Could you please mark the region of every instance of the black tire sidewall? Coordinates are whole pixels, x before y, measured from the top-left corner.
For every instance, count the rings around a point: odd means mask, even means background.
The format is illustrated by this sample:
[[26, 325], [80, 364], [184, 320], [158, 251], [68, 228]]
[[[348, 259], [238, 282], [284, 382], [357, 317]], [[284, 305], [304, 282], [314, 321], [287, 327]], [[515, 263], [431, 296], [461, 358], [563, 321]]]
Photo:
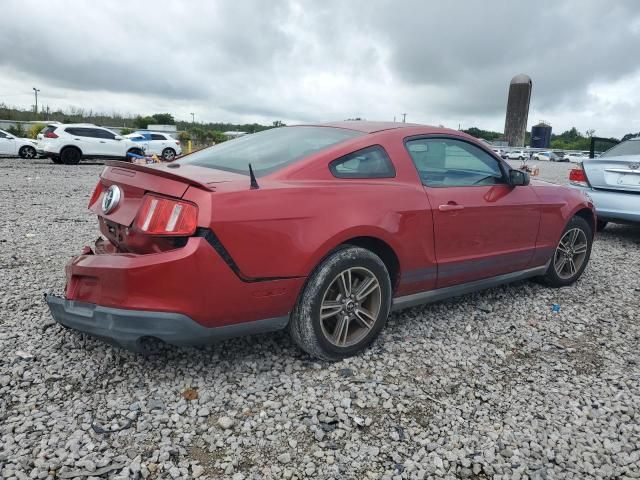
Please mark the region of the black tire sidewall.
[[[300, 297], [295, 313], [297, 317], [291, 321], [302, 323], [295, 327], [304, 330], [308, 341], [311, 333], [313, 348], [301, 345], [307, 352], [328, 360], [337, 360], [351, 356], [360, 352], [368, 347], [380, 333], [386, 322], [391, 307], [392, 291], [391, 284], [388, 272], [382, 260], [370, 251], [359, 247], [352, 246], [339, 249], [328, 256], [316, 269], [309, 278]], [[329, 342], [322, 331], [320, 320], [320, 307], [324, 293], [339, 273], [351, 267], [364, 267], [371, 271], [377, 278], [381, 288], [381, 303], [379, 315], [373, 328], [361, 341], [354, 345], [347, 347], [338, 347]]]
[[[60, 155], [60, 159], [64, 164], [69, 165], [75, 165], [79, 163], [82, 157], [82, 155], [80, 151], [74, 148], [67, 147], [61, 151]], [[68, 159], [69, 155], [76, 155], [76, 157]]]
[[29, 150], [32, 150], [34, 154], [32, 158], [36, 158], [35, 157], [37, 153], [35, 150], [35, 148], [28, 146], [24, 146], [20, 148], [19, 152], [19, 156], [24, 159], [26, 159], [27, 158], [25, 152]]
[[578, 228], [583, 230], [587, 240], [587, 251], [585, 260], [579, 270], [571, 277], [567, 279], [563, 279], [558, 276], [555, 270], [554, 262], [555, 256], [555, 248], [554, 250], [549, 267], [545, 276], [546, 281], [550, 286], [561, 287], [571, 285], [580, 278], [589, 263], [593, 242], [593, 234], [590, 224], [583, 218], [575, 215], [568, 223], [563, 230], [558, 243], [569, 229]]

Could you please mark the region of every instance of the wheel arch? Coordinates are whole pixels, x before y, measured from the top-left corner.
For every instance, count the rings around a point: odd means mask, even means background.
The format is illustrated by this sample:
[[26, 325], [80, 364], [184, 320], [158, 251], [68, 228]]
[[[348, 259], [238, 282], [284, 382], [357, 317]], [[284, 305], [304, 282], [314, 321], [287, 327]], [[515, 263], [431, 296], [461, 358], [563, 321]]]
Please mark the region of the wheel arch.
[[573, 214], [572, 218], [576, 216], [583, 218], [589, 225], [591, 229], [593, 234], [595, 235], [596, 229], [596, 219], [594, 214], [592, 210], [586, 207], [579, 209]]
[[349, 231], [335, 237], [324, 245], [319, 251], [322, 253], [314, 258], [309, 266], [308, 271], [311, 272], [329, 255], [340, 247], [352, 245], [367, 249], [378, 256], [385, 265], [389, 273], [392, 287], [392, 291], [395, 291], [399, 282], [401, 271], [401, 260], [402, 255], [398, 246], [394, 244], [392, 238], [383, 231]]

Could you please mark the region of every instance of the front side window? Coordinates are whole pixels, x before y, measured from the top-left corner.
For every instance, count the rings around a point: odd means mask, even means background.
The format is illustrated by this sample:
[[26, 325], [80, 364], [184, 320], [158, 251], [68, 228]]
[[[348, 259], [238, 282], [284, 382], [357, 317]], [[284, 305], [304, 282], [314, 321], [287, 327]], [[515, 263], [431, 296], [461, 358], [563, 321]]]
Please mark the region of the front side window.
[[349, 154], [331, 162], [330, 166], [330, 170], [335, 177], [340, 178], [390, 178], [395, 176], [395, 170], [385, 150], [380, 146], [373, 146]]
[[7, 136], [4, 132], [0, 131], [0, 138], [6, 138]]
[[112, 132], [108, 130], [102, 129], [93, 129], [94, 131], [94, 135], [91, 135], [98, 138], [109, 139], [113, 140], [114, 138], [115, 140], [115, 133]]
[[476, 146], [464, 141], [448, 138], [424, 138], [406, 141], [406, 147], [419, 173], [423, 184], [430, 187], [447, 187], [493, 185], [506, 183], [502, 170], [497, 160], [488, 153]]
[[208, 148], [192, 154], [177, 162], [205, 167], [229, 171], [237, 173], [248, 174], [248, 166], [250, 162], [256, 176], [263, 176], [281, 169], [291, 164], [331, 146], [365, 134], [364, 133], [347, 129], [330, 127], [295, 126], [274, 128], [258, 133], [246, 135]]

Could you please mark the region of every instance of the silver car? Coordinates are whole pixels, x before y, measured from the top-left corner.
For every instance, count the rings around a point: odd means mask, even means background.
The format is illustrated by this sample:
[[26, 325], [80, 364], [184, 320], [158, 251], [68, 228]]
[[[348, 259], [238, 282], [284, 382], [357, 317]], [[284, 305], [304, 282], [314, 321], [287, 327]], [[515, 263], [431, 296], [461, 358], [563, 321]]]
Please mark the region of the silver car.
[[640, 223], [640, 136], [618, 144], [601, 155], [597, 158], [586, 159], [570, 172], [570, 186], [581, 189], [591, 198], [596, 208], [598, 219], [598, 230], [603, 229], [608, 222], [619, 223]]

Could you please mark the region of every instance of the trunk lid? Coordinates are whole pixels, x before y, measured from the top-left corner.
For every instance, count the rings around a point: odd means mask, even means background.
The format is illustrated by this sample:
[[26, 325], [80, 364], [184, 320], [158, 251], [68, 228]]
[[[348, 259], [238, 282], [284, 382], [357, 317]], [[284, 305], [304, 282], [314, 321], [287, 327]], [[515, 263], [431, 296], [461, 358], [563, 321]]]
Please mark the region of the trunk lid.
[[[121, 251], [136, 253], [148, 253], [174, 248], [180, 244], [174, 239], [150, 236], [129, 228], [133, 223], [140, 208], [145, 194], [150, 193], [181, 199], [190, 187], [212, 192], [220, 185], [240, 179], [248, 185], [249, 180], [247, 176], [197, 166], [185, 165], [170, 168], [171, 164], [139, 165], [118, 161], [105, 161], [106, 167], [99, 178], [104, 190], [89, 209], [98, 216], [102, 233]], [[117, 185], [121, 192], [119, 203], [111, 212], [105, 213], [102, 208], [102, 202], [108, 188], [113, 185]]]
[[586, 160], [582, 162], [586, 175], [591, 186], [595, 189], [617, 190], [640, 193], [640, 155], [624, 155], [626, 156], [607, 157], [603, 157]]

